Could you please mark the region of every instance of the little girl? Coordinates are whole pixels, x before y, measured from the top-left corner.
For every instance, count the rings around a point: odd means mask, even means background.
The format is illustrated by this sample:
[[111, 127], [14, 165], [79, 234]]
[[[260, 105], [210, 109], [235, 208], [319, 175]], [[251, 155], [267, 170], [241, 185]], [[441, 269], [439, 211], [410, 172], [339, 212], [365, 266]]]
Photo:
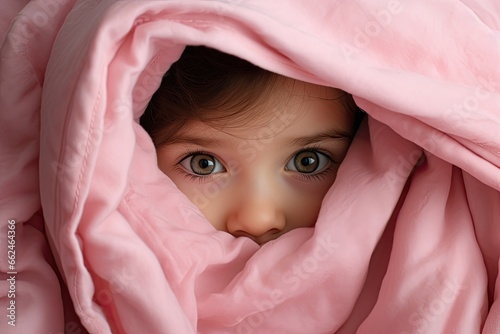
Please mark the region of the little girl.
[[350, 95], [340, 90], [295, 80], [264, 70], [241, 59], [204, 47], [187, 47], [180, 59], [171, 66], [141, 119], [141, 123], [151, 136], [156, 147], [159, 167], [200, 210], [216, 229], [228, 232], [237, 237], [245, 235], [261, 245], [295, 228], [314, 226], [324, 196], [334, 181], [339, 166], [346, 154], [361, 117]]

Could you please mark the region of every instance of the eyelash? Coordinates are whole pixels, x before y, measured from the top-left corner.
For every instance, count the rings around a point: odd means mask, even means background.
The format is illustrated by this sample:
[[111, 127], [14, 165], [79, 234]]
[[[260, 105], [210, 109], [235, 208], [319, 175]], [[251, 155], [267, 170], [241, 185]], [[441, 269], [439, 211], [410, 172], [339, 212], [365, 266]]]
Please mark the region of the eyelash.
[[[321, 181], [330, 173], [334, 171], [332, 165], [336, 166], [340, 164], [336, 159], [334, 155], [329, 152], [322, 150], [319, 146], [311, 145], [312, 146], [307, 146], [293, 153], [293, 156], [289, 157], [287, 161], [300, 152], [305, 151], [312, 151], [317, 152], [323, 154], [328, 157], [331, 163], [329, 167], [318, 173], [310, 174], [298, 173], [299, 177], [300, 177], [308, 181], [317, 180]], [[199, 155], [197, 154], [213, 156], [222, 163], [221, 160], [212, 153], [206, 151], [200, 150], [187, 150], [178, 161], [175, 166], [176, 170], [179, 172], [185, 177], [191, 181], [203, 182], [207, 182], [213, 179], [213, 175], [211, 174], [202, 176], [195, 174], [187, 172], [183, 167], [180, 167], [180, 163], [185, 159], [190, 156]]]
[[325, 179], [324, 178], [330, 173], [333, 172], [333, 168], [331, 167], [329, 167], [320, 172], [315, 174], [310, 174], [298, 173], [299, 177], [306, 179], [307, 181], [318, 180], [320, 181]]
[[307, 146], [295, 152], [294, 155], [302, 151], [313, 151], [321, 153], [329, 158], [333, 163], [338, 164], [338, 163], [335, 156], [329, 152], [322, 149], [321, 148], [320, 146], [316, 145], [309, 145], [311, 146]]

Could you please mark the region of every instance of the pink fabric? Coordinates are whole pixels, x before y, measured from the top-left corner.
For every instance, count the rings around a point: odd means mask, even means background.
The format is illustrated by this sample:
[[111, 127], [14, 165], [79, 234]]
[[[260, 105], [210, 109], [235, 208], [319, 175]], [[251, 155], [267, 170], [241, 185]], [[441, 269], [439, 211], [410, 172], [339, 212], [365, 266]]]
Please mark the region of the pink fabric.
[[[500, 333], [500, 319], [498, 266], [500, 246], [500, 8], [498, 0], [430, 1], [315, 1], [255, 0], [195, 1], [31, 0], [23, 9], [19, 2], [2, 0], [0, 84], [0, 250], [0, 308], [5, 314], [8, 304], [7, 221], [16, 219], [16, 327], [9, 325], [1, 314], [0, 333], [39, 333], [82, 332], [78, 319], [70, 318], [73, 308], [88, 333]], [[157, 167], [153, 142], [136, 122], [165, 72], [188, 44], [203, 44], [245, 58], [263, 67], [288, 76], [346, 90], [369, 115], [358, 134], [321, 209], [316, 228], [295, 230], [260, 248], [250, 240], [215, 231], [195, 207]], [[58, 271], [66, 283], [72, 303], [64, 302]]]

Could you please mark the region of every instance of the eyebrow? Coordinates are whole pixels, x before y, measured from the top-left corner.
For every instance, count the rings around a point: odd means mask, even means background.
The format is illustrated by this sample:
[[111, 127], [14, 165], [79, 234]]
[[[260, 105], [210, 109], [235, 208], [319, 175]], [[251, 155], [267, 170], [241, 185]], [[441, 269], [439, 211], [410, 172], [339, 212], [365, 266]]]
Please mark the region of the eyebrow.
[[181, 135], [177, 137], [176, 137], [169, 143], [166, 145], [173, 144], [192, 144], [200, 146], [220, 146], [228, 144], [227, 141], [214, 138], [206, 138], [202, 137], [188, 136]]
[[[290, 138], [283, 141], [282, 147], [287, 146], [305, 146], [324, 141], [329, 140], [343, 141], [350, 140], [352, 136], [349, 132], [337, 129], [329, 129], [331, 130], [307, 136]], [[180, 135], [166, 145], [175, 144], [191, 144], [208, 147], [231, 145], [231, 143], [226, 140], [193, 136]], [[250, 138], [254, 140], [259, 138]]]
[[286, 140], [285, 143], [286, 145], [307, 146], [319, 142], [328, 140], [332, 140], [343, 141], [350, 140], [352, 136], [349, 132], [341, 130], [335, 129], [331, 129], [331, 130], [308, 136], [293, 138]]

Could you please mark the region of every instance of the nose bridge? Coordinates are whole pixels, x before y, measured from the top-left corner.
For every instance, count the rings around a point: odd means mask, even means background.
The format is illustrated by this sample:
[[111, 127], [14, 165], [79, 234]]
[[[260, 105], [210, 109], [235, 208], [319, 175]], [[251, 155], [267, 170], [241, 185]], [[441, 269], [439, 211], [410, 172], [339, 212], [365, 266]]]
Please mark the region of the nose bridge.
[[247, 180], [239, 185], [238, 193], [238, 197], [232, 211], [228, 217], [227, 226], [228, 231], [234, 235], [239, 236], [244, 235], [256, 237], [262, 236], [268, 233], [273, 234], [281, 232], [286, 227], [286, 216], [283, 204], [282, 189], [279, 180], [275, 177], [265, 176], [265, 174], [254, 171], [256, 175], [247, 178]]

